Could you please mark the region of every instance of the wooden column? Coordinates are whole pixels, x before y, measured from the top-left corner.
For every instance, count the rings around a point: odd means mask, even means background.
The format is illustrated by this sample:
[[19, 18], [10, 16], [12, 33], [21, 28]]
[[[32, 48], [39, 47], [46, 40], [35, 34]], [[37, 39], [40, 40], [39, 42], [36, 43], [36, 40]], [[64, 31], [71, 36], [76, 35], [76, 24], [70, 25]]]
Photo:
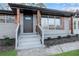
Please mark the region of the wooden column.
[[16, 10], [16, 22], [17, 24], [20, 23], [20, 9], [18, 7]]
[[38, 29], [38, 24], [41, 25], [41, 15], [40, 10], [37, 10], [37, 17], [36, 21], [37, 19], [36, 26], [36, 32], [40, 31]]
[[41, 15], [40, 10], [37, 10], [37, 24], [40, 24], [41, 26]]
[[73, 17], [71, 17], [71, 34], [73, 34], [73, 24], [74, 26], [73, 21]]
[[61, 17], [61, 25], [63, 31], [64, 29], [64, 17]]

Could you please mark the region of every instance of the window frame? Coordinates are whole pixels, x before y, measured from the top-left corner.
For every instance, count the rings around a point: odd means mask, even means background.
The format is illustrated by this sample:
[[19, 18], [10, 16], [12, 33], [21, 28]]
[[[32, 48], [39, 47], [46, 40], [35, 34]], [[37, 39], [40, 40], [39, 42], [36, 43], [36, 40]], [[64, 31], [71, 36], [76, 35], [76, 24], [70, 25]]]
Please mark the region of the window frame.
[[[61, 26], [62, 26], [61, 22], [62, 22], [61, 16], [54, 16], [46, 15], [42, 15], [42, 18], [47, 18], [46, 21], [48, 21], [48, 25], [49, 29], [50, 30], [54, 29], [59, 30], [61, 29], [62, 30]], [[60, 24], [59, 27], [58, 25], [59, 29], [55, 28], [57, 27], [56, 23], [56, 19], [59, 19], [60, 20]], [[52, 24], [49, 24], [50, 19], [52, 19], [54, 22], [54, 24], [50, 25]], [[52, 28], [52, 26], [53, 26], [53, 27]]]
[[[0, 22], [0, 24], [3, 23], [5, 24], [5, 23], [16, 23], [16, 21], [15, 21], [16, 18], [15, 18], [15, 15], [0, 15], [1, 17], [3, 17], [4, 22]], [[11, 22], [6, 22], [9, 21], [9, 20], [7, 20], [7, 16], [11, 18], [11, 17], [14, 17], [14, 21], [11, 21]], [[2, 18], [0, 18], [1, 20]], [[13, 18], [12, 18], [13, 19]], [[11, 19], [10, 20], [11, 20]]]
[[[3, 17], [4, 22], [0, 22], [0, 24], [5, 24], [6, 23], [5, 16], [6, 15], [0, 14], [0, 17], [2, 17]], [[1, 19], [3, 18], [1, 18], [0, 18]]]
[[[16, 23], [15, 19], [15, 15], [6, 15], [5, 17], [6, 23]], [[14, 17], [14, 21], [13, 22], [11, 18], [10, 20], [8, 19], [7, 18], [7, 17], [11, 17], [9, 18]], [[10, 21], [11, 20], [11, 22], [7, 22]]]
[[[61, 28], [61, 21], [62, 21], [60, 16], [53, 16], [53, 17], [51, 17], [51, 18], [53, 18], [53, 21], [54, 21], [54, 25], [51, 25], [51, 26], [53, 26], [55, 30], [56, 29], [57, 30], [63, 29]], [[57, 29], [56, 20], [60, 20], [60, 25], [58, 25], [59, 29]], [[49, 28], [51, 30], [51, 28]], [[50, 27], [50, 25], [49, 26]], [[49, 18], [50, 18], [50, 17]], [[49, 20], [50, 20], [50, 19]]]

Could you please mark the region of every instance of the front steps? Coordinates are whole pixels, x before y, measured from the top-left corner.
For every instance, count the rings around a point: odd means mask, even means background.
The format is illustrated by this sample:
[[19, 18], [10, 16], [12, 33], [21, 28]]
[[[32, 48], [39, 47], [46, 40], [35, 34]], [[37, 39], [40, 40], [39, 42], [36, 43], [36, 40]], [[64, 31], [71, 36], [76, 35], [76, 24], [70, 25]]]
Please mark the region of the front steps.
[[40, 41], [40, 39], [41, 39], [39, 35], [35, 34], [22, 34], [20, 35], [18, 41], [19, 39], [18, 44], [17, 50], [18, 49], [27, 49], [39, 47], [42, 47], [42, 45]]

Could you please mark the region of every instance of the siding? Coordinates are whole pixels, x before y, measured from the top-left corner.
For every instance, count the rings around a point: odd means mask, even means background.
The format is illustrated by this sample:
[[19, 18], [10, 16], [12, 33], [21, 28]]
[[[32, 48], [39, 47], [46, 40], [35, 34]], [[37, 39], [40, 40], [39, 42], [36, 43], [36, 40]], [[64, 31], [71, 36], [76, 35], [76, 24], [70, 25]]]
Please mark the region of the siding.
[[78, 25], [79, 27], [78, 22], [79, 22], [79, 18], [73, 18], [73, 25], [75, 20], [76, 22], [76, 29], [74, 29], [74, 24], [73, 27], [73, 33], [75, 34], [79, 34], [79, 30]]
[[66, 36], [71, 34], [71, 31], [69, 29], [69, 22], [70, 18], [66, 18], [65, 16], [64, 21], [64, 30], [48, 30], [44, 29], [45, 38], [50, 37], [54, 38], [58, 36]]
[[3, 36], [7, 36], [11, 38], [15, 38], [16, 25], [17, 24], [11, 23], [0, 23], [0, 39], [3, 38], [5, 37]]

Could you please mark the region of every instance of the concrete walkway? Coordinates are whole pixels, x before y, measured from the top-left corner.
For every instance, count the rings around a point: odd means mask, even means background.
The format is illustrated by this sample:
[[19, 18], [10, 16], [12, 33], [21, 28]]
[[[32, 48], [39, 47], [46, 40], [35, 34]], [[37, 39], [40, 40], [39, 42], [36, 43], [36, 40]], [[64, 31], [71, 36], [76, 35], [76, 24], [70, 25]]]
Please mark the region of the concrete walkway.
[[18, 50], [17, 53], [18, 56], [47, 56], [47, 55], [60, 53], [69, 51], [79, 49], [79, 41], [75, 41], [77, 42], [72, 42], [58, 45], [52, 46], [48, 48], [44, 47], [43, 49], [43, 47], [30, 49], [22, 50]]

